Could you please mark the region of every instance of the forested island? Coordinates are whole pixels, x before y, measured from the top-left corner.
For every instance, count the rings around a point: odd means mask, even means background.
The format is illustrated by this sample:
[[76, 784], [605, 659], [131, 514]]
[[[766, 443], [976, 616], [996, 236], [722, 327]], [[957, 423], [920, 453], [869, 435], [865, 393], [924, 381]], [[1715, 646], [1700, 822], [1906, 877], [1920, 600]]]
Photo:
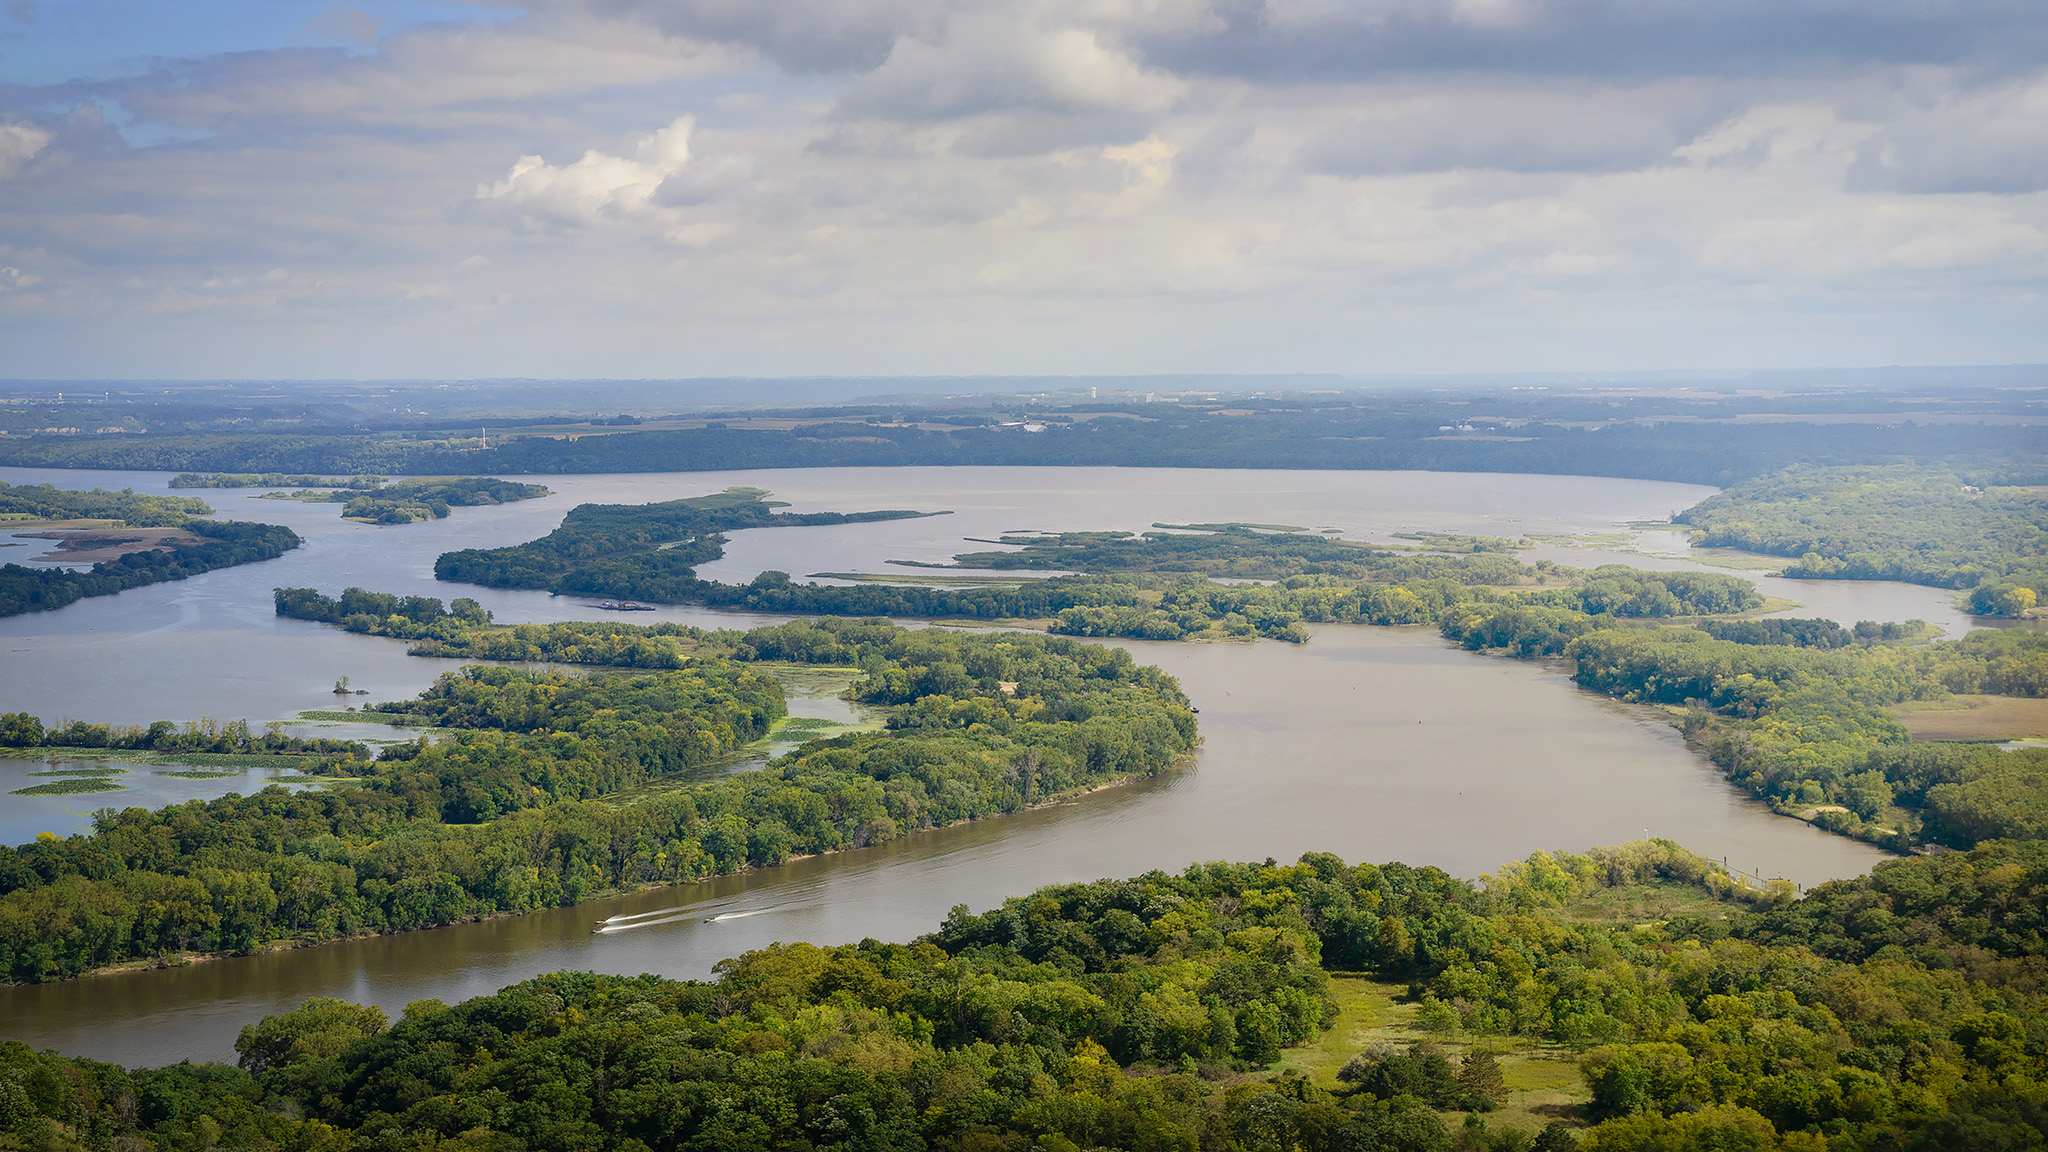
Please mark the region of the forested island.
[[350, 482], [318, 485], [331, 491], [315, 491], [311, 485], [296, 491], [268, 493], [265, 497], [321, 503], [343, 503], [343, 518], [368, 523], [395, 525], [448, 517], [451, 508], [494, 505], [537, 498], [551, 494], [545, 486], [481, 477], [415, 477], [388, 484], [375, 477], [359, 477]]
[[181, 473], [168, 483], [173, 489], [261, 487], [284, 490], [264, 494], [265, 498], [288, 499], [306, 502], [344, 504], [343, 518], [369, 523], [400, 524], [447, 517], [451, 507], [484, 506], [537, 498], [551, 494], [547, 487], [486, 477], [465, 476], [411, 477], [392, 483], [382, 476], [364, 474], [346, 478], [283, 474]]
[[[0, 1101], [13, 1138], [38, 1147], [482, 1148], [504, 1152], [717, 1149], [1252, 1149], [1309, 1152], [1612, 1152], [2026, 1149], [2042, 1139], [2048, 858], [2040, 843], [1987, 845], [1967, 854], [1883, 864], [1869, 876], [1826, 884], [1801, 900], [1734, 890], [1716, 867], [1665, 841], [1574, 854], [1540, 854], [1472, 884], [1427, 867], [1356, 865], [1313, 852], [1294, 865], [1218, 863], [1036, 891], [979, 914], [961, 906], [930, 934], [908, 944], [780, 945], [727, 960], [709, 983], [558, 972], [456, 1005], [416, 1000], [395, 1023], [377, 1009], [324, 998], [247, 1025], [236, 1045], [240, 1067], [186, 1064], [144, 1071], [0, 1044]], [[1581, 1085], [1578, 1108], [1536, 1107], [1556, 1069]], [[1666, 912], [1645, 923], [1630, 913], [1648, 899]], [[1368, 1005], [1389, 993], [1408, 1003], [1376, 1015]]]
[[115, 544], [131, 543], [113, 530], [127, 528], [169, 528], [176, 532], [156, 534], [154, 543], [139, 542], [141, 549], [95, 562], [89, 571], [32, 567], [10, 563], [0, 567], [0, 617], [60, 608], [86, 597], [109, 595], [150, 584], [185, 579], [219, 568], [274, 559], [299, 546], [302, 539], [288, 528], [268, 524], [201, 519], [215, 511], [202, 499], [138, 495], [131, 490], [64, 490], [49, 484], [13, 486], [0, 481], [0, 524], [14, 529], [51, 528], [60, 540], [80, 528], [100, 529], [99, 536]]
[[[16, 982], [67, 978], [110, 964], [188, 952], [241, 952], [575, 903], [600, 891], [691, 880], [811, 854], [886, 842], [916, 830], [1007, 813], [1087, 788], [1169, 770], [1194, 747], [1196, 721], [1174, 681], [1119, 651], [1043, 635], [907, 631], [882, 622], [823, 621], [693, 637], [686, 666], [668, 671], [577, 676], [484, 666], [445, 676], [417, 700], [377, 706], [452, 731], [385, 749], [376, 760], [343, 758], [324, 764], [336, 786], [298, 794], [273, 786], [250, 796], [97, 814], [93, 833], [0, 850], [0, 974]], [[783, 693], [761, 662], [859, 667], [855, 699], [886, 714], [887, 729], [812, 740], [759, 771], [725, 773], [719, 767], [785, 716]], [[47, 743], [39, 724], [17, 715], [9, 723]], [[629, 804], [606, 799], [646, 786]]]
[[[773, 510], [788, 505], [766, 499], [770, 494], [760, 489], [732, 488], [721, 493], [644, 505], [578, 505], [548, 536], [514, 547], [444, 553], [435, 561], [435, 578], [501, 588], [522, 588], [675, 602], [697, 584], [694, 566], [723, 555], [724, 532], [740, 529], [859, 523], [911, 518], [930, 514], [907, 510], [791, 514]], [[663, 588], [673, 582], [678, 590], [664, 593]]]

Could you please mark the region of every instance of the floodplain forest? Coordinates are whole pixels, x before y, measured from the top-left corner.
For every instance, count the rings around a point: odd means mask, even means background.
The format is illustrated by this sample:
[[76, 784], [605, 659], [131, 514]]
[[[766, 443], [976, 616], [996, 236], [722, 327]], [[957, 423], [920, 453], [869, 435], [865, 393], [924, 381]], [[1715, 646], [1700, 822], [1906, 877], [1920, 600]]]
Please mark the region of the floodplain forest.
[[[438, 925], [577, 902], [603, 891], [693, 880], [798, 856], [878, 844], [918, 830], [1016, 811], [1081, 789], [1171, 770], [1194, 746], [1196, 721], [1174, 680], [1119, 651], [1037, 634], [978, 635], [830, 620], [725, 634], [677, 670], [580, 676], [480, 665], [445, 675], [417, 699], [376, 706], [439, 731], [386, 749], [374, 760], [324, 746], [303, 770], [333, 778], [333, 787], [296, 792], [272, 785], [250, 796], [97, 813], [93, 832], [0, 849], [0, 975], [13, 982], [71, 978], [104, 966], [189, 952], [239, 951]], [[786, 716], [781, 686], [755, 666], [766, 661], [859, 667], [854, 698], [886, 716], [886, 729], [810, 740], [757, 771], [729, 771], [734, 757]], [[13, 715], [3, 721], [26, 744], [50, 741], [35, 718]]]
[[[1829, 1152], [1845, 1148], [1918, 1152], [2039, 1147], [2045, 1122], [2048, 848], [2032, 842], [1882, 864], [1869, 876], [1824, 885], [1802, 900], [1726, 898], [1727, 877], [1672, 843], [1653, 841], [1578, 854], [1539, 854], [1471, 884], [1427, 867], [1355, 865], [1312, 852], [1293, 865], [1208, 863], [1130, 878], [1048, 887], [977, 915], [963, 906], [911, 944], [779, 945], [723, 961], [711, 982], [557, 972], [456, 1005], [417, 1000], [394, 1022], [377, 1009], [324, 998], [242, 1028], [238, 1066], [192, 1064], [142, 1071], [0, 1043], [0, 1101], [11, 1138], [26, 1147], [498, 1150], [502, 1152], [842, 1149], [1245, 1150], [1249, 1152]], [[1368, 989], [1382, 986], [1416, 1002], [1394, 1031], [1323, 1063], [1305, 1055]], [[1614, 914], [1618, 900], [1691, 892], [1691, 911], [1645, 924]], [[1586, 1102], [1575, 1109], [1521, 1106], [1565, 1070]]]

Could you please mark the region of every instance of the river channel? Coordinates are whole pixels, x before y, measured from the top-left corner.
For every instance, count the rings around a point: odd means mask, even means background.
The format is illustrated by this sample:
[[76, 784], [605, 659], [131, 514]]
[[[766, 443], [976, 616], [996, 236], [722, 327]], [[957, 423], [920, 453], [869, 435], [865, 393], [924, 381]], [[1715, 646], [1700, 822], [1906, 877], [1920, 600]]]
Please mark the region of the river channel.
[[[777, 940], [906, 939], [932, 928], [954, 903], [981, 909], [1045, 883], [1178, 869], [1195, 860], [1289, 858], [1317, 849], [1355, 860], [1406, 860], [1473, 877], [1529, 852], [1664, 836], [1747, 871], [1809, 884], [1862, 872], [1882, 857], [1872, 849], [1776, 816], [1742, 797], [1655, 716], [1578, 690], [1556, 668], [1465, 653], [1426, 630], [1319, 626], [1308, 645], [1127, 643], [1137, 657], [1177, 675], [1201, 711], [1203, 747], [1184, 771], [1034, 812], [906, 838], [887, 846], [517, 918], [62, 984], [0, 989], [0, 1036], [133, 1065], [228, 1056], [240, 1025], [321, 994], [380, 1004], [394, 1014], [415, 998], [458, 1000], [561, 967], [702, 978], [717, 960]], [[1514, 535], [1612, 533], [1698, 501], [1710, 488], [1594, 478], [1425, 474], [990, 468], [796, 471], [542, 478], [558, 496], [500, 508], [458, 509], [445, 521], [387, 529], [340, 522], [336, 506], [248, 500], [244, 492], [200, 492], [227, 516], [291, 524], [308, 544], [283, 558], [0, 622], [0, 710], [131, 723], [198, 716], [290, 721], [299, 710], [335, 707], [330, 686], [342, 674], [381, 700], [416, 693], [452, 662], [406, 657], [403, 644], [275, 618], [268, 593], [281, 584], [477, 597], [503, 622], [590, 618], [588, 602], [433, 582], [432, 558], [451, 548], [506, 545], [544, 534], [577, 502], [661, 500], [744, 484], [770, 489], [800, 511], [908, 507], [954, 515], [867, 525], [743, 532], [705, 575], [741, 581], [760, 571], [887, 571], [887, 559], [941, 561], [1003, 531], [1149, 527], [1154, 522], [1239, 520], [1337, 529], [1348, 539], [1382, 539], [1406, 529]], [[1863, 619], [1873, 598], [1956, 632], [1968, 626], [1937, 589], [1798, 583], [1809, 614]], [[165, 492], [166, 475], [0, 469], [0, 480]], [[62, 832], [123, 793], [78, 797], [1, 797], [12, 830], [28, 801]], [[673, 608], [636, 617], [742, 627], [757, 618]]]

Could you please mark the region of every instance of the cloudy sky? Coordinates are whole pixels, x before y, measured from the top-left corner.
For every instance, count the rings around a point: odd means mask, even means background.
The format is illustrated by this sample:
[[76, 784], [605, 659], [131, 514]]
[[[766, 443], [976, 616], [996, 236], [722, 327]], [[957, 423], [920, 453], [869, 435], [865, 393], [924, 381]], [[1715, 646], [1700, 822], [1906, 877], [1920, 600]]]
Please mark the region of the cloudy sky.
[[1048, 372], [1481, 371], [2048, 362], [2048, 3], [2023, 0], [582, 0], [331, 4], [286, 0], [0, 0], [0, 376], [639, 376]]

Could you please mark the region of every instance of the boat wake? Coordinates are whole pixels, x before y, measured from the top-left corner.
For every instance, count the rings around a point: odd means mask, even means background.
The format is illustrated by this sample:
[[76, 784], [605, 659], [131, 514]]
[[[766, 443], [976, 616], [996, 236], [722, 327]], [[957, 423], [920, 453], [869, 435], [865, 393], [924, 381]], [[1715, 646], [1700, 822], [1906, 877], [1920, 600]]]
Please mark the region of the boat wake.
[[643, 928], [696, 920], [705, 923], [714, 923], [751, 917], [798, 907], [792, 903], [759, 908], [712, 912], [709, 916], [704, 914], [717, 906], [713, 903], [700, 903], [692, 905], [682, 905], [640, 913], [617, 915], [598, 922], [592, 934], [607, 935]]

